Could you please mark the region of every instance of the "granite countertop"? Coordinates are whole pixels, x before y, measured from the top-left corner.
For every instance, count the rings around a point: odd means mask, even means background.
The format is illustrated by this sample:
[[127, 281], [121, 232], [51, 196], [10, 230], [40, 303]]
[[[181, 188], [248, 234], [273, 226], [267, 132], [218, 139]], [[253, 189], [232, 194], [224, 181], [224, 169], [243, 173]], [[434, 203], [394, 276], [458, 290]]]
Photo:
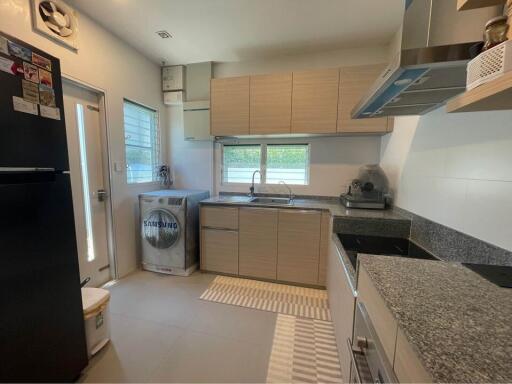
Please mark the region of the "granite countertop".
[[263, 204], [259, 204], [250, 203], [250, 197], [246, 195], [220, 195], [201, 201], [200, 204], [207, 205], [231, 205], [257, 207], [268, 207], [286, 209], [305, 209], [329, 211], [333, 217], [353, 218], [364, 219], [378, 219], [408, 221], [410, 220], [393, 209], [381, 210], [357, 209], [347, 209], [335, 198], [298, 198], [294, 199], [292, 205]]
[[435, 382], [512, 382], [512, 289], [500, 288], [459, 264], [446, 262], [371, 255], [359, 255], [359, 262], [368, 272], [370, 277], [425, 367], [432, 376]]

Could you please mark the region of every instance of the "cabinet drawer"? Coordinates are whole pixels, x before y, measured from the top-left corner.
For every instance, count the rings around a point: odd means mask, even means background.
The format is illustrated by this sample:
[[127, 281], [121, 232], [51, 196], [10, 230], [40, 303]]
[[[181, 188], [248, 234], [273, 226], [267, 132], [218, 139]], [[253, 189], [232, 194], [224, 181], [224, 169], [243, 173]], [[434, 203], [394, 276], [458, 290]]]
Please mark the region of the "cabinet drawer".
[[427, 372], [418, 358], [413, 348], [400, 328], [398, 328], [395, 353], [394, 370], [396, 375], [400, 383], [431, 383], [433, 380], [429, 373]]
[[201, 207], [201, 226], [203, 227], [223, 229], [229, 229], [234, 230], [238, 229], [238, 208], [220, 207]]
[[397, 323], [384, 301], [371, 281], [369, 275], [360, 263], [357, 286], [358, 300], [362, 301], [365, 306], [371, 321], [377, 333], [390, 365], [393, 365], [397, 330]]
[[238, 274], [238, 232], [230, 230], [206, 229], [201, 230], [201, 243], [202, 247], [201, 252], [201, 269], [209, 271], [233, 274]]

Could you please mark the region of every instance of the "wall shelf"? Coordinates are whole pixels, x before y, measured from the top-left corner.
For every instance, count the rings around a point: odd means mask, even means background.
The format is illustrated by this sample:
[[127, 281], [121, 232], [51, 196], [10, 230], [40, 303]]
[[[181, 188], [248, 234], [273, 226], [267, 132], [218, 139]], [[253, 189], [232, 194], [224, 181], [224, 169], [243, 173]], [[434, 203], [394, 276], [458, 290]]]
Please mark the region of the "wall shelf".
[[457, 3], [457, 10], [460, 11], [470, 10], [480, 8], [498, 5], [504, 5], [506, 2], [506, 0], [458, 0]]
[[479, 86], [456, 97], [448, 102], [446, 108], [448, 113], [457, 112], [470, 112], [481, 111], [504, 110], [512, 110], [512, 72], [509, 72], [494, 80]]

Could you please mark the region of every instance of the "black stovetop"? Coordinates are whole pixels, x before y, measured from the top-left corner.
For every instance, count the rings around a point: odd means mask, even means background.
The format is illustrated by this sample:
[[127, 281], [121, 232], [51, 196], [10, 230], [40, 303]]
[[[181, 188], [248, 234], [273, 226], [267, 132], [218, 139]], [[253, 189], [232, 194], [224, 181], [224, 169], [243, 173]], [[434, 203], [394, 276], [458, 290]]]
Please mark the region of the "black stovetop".
[[396, 256], [421, 259], [438, 260], [435, 256], [415, 244], [407, 239], [403, 238], [395, 238], [375, 236], [338, 234], [338, 236], [347, 254], [352, 265], [356, 268], [357, 260], [357, 255], [360, 253], [380, 255], [391, 256]]
[[[357, 262], [357, 257], [359, 253], [391, 256], [395, 256], [420, 259], [435, 260], [439, 260], [438, 258], [409, 240], [404, 238], [392, 238], [376, 236], [337, 234], [347, 254], [352, 265], [356, 268]], [[512, 288], [512, 267], [482, 264], [461, 263], [466, 267], [478, 274], [482, 277], [498, 286], [506, 288]]]
[[463, 265], [478, 274], [482, 277], [491, 282], [501, 287], [508, 288], [512, 288], [512, 267], [508, 266], [489, 265], [485, 264], [479, 264], [463, 263]]

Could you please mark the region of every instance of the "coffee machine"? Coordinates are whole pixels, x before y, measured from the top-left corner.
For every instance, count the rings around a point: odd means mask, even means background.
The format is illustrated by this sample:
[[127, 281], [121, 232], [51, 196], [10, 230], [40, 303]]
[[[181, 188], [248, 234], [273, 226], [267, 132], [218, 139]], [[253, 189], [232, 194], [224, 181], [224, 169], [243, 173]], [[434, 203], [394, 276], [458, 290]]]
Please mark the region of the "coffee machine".
[[351, 182], [346, 193], [340, 195], [340, 199], [343, 205], [348, 208], [373, 209], [385, 209], [388, 204], [390, 199], [389, 192], [389, 182], [384, 172], [380, 166], [376, 164], [362, 166], [359, 170], [358, 177]]

